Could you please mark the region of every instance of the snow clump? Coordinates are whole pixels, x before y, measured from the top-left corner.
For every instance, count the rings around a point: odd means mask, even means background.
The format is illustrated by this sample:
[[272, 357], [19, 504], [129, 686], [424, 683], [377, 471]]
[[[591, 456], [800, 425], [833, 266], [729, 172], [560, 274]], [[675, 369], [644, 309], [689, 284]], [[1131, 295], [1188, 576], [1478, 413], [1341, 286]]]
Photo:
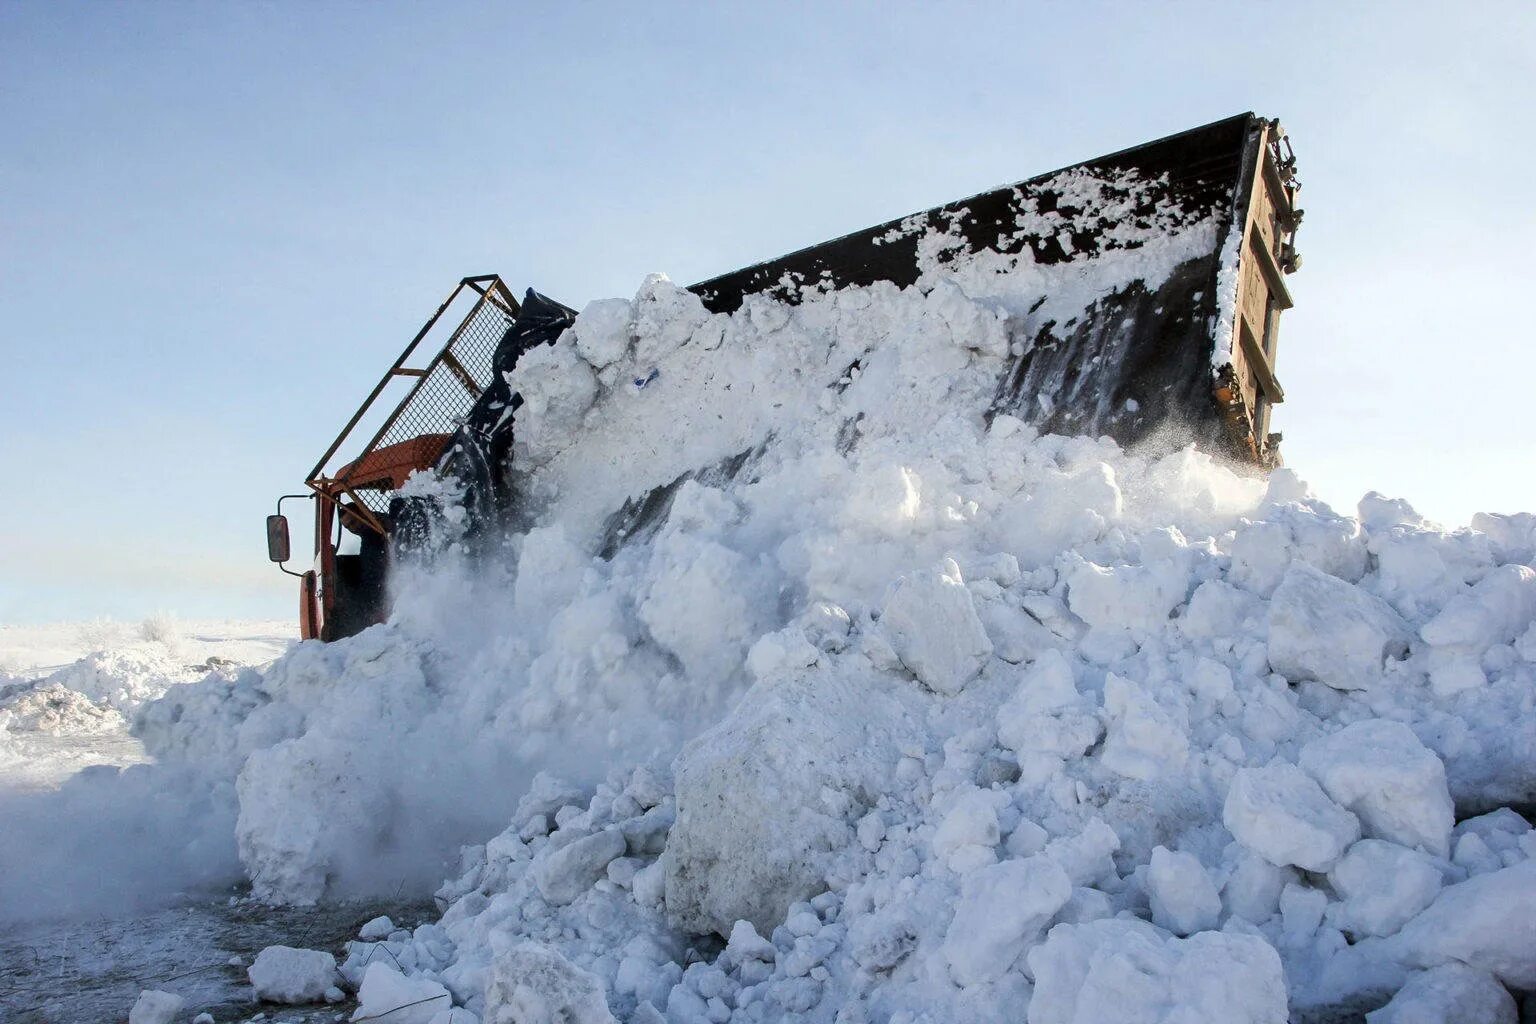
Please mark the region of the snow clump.
[[129, 1024], [170, 1024], [181, 1011], [185, 1004], [185, 999], [178, 994], [156, 990], [144, 990], [138, 997], [129, 1013]]
[[296, 1004], [320, 1001], [336, 981], [336, 961], [332, 954], [320, 950], [300, 949], [283, 946], [273, 946], [262, 949], [246, 972], [258, 999], [271, 1002]]

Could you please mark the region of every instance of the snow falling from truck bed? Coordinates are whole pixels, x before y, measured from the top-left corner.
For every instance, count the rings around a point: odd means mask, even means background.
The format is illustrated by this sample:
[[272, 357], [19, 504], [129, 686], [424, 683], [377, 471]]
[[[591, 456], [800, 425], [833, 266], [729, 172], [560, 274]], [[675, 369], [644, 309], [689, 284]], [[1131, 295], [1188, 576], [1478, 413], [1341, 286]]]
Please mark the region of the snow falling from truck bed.
[[1484, 1006], [1487, 1020], [1513, 1019], [1507, 989], [1536, 988], [1536, 834], [1516, 811], [1536, 793], [1536, 518], [1490, 516], [1451, 532], [1378, 495], [1341, 515], [1310, 496], [1294, 472], [1245, 477], [1190, 449], [1046, 435], [994, 404], [1007, 362], [1041, 322], [1084, 322], [1093, 303], [1130, 287], [1156, 294], [1220, 229], [1209, 217], [1145, 227], [1140, 243], [1049, 266], [994, 255], [930, 265], [917, 285], [806, 291], [793, 306], [754, 296], [727, 316], [656, 276], [633, 299], [593, 302], [561, 340], [520, 360], [515, 458], [529, 528], [490, 547], [456, 541], [452, 488], [421, 479], [411, 489], [447, 503], [438, 556], [400, 572], [393, 621], [331, 646], [303, 643], [267, 670], [180, 687], [138, 713], [135, 728], [166, 773], [193, 773], [237, 815], [238, 850], [258, 896], [296, 904], [451, 877], [436, 893], [442, 919], [351, 944], [340, 974], [360, 990], [361, 1013], [429, 1021], [450, 1002], [490, 1021], [708, 1021], [1205, 1020], [1274, 1022], [1337, 1005]]

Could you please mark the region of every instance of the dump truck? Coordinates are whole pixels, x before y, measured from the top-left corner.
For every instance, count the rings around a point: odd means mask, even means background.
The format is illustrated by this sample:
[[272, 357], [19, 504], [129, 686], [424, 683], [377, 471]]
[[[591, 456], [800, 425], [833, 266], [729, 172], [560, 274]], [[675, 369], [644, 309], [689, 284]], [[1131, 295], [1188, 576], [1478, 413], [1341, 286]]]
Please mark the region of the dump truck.
[[[808, 286], [821, 291], [886, 283], [914, 286], [932, 261], [992, 254], [1046, 267], [1140, 244], [1165, 219], [1210, 219], [1209, 247], [1184, 259], [1153, 288], [1138, 280], [1117, 288], [1068, 323], [1045, 321], [1007, 358], [987, 415], [1012, 414], [1046, 432], [1110, 436], [1128, 446], [1166, 432], [1260, 471], [1278, 464], [1280, 435], [1270, 431], [1272, 407], [1285, 399], [1275, 371], [1279, 317], [1293, 303], [1285, 279], [1301, 265], [1294, 241], [1301, 218], [1295, 156], [1279, 121], [1245, 113], [891, 221], [691, 285], [711, 313], [734, 313], [753, 294], [795, 304]], [[411, 474], [429, 469], [463, 480], [475, 519], [492, 523], [517, 504], [510, 454], [518, 397], [506, 378], [520, 356], [538, 344], [551, 344], [576, 321], [576, 311], [529, 288], [520, 300], [498, 275], [463, 277], [418, 331], [309, 472], [304, 493], [284, 495], [267, 521], [269, 558], [300, 581], [300, 634], [328, 641], [352, 634], [387, 616], [386, 581], [392, 557], [422, 527], [423, 505], [399, 494]], [[665, 509], [676, 483], [635, 498], [617, 514], [603, 552]], [[313, 500], [312, 565], [294, 571], [285, 500]], [[936, 257], [930, 241], [938, 235], [945, 241]]]

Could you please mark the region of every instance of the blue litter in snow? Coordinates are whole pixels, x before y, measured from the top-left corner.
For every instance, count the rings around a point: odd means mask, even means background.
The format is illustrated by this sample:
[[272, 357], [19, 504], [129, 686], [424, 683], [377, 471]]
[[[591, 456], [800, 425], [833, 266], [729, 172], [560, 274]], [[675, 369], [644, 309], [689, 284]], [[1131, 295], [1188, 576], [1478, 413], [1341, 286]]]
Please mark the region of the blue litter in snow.
[[636, 389], [642, 389], [659, 377], [659, 368], [653, 368], [646, 377], [634, 377], [633, 384]]

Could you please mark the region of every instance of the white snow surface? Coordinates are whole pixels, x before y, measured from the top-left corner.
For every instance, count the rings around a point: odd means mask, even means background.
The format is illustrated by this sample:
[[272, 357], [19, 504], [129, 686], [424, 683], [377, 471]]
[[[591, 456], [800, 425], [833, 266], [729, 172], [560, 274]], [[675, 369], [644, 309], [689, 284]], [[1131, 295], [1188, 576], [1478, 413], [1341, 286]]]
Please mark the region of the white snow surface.
[[[1025, 256], [939, 263], [948, 236], [924, 241], [933, 260], [918, 286], [803, 291], [799, 306], [755, 298], [723, 316], [656, 276], [634, 298], [590, 305], [567, 336], [519, 364], [516, 462], [528, 525], [489, 553], [449, 538], [435, 558], [399, 572], [392, 620], [334, 645], [303, 643], [267, 670], [180, 686], [138, 711], [136, 728], [163, 771], [197, 771], [237, 816], [238, 851], [259, 897], [296, 904], [443, 875], [440, 921], [351, 943], [341, 975], [397, 999], [406, 980], [485, 1019], [669, 1022], [1007, 1020], [1270, 1021], [1332, 1005], [1381, 1006], [1417, 972], [1459, 962], [1509, 985], [1532, 985], [1530, 824], [1506, 806], [1536, 795], [1536, 669], [1521, 561], [1532, 554], [1524, 519], [1487, 519], [1487, 530], [1441, 530], [1396, 501], [1370, 495], [1353, 516], [1329, 509], [1288, 469], [1257, 478], [1175, 445], [1124, 452], [1106, 439], [1043, 437], [1020, 419], [984, 416], [1008, 350], [1047, 317], [1064, 323], [1111, 287], [1139, 278], [1154, 286], [1216, 228], [1201, 222], [1083, 261], [1037, 268]], [[745, 453], [738, 464], [681, 481], [661, 515], [599, 558], [610, 518], [630, 499]], [[1378, 886], [1373, 867], [1401, 868], [1403, 885]], [[1447, 830], [1446, 807], [1482, 816]]]
[[95, 764], [132, 765], [146, 760], [139, 744], [129, 736], [131, 717], [147, 702], [162, 696], [170, 686], [198, 681], [212, 672], [225, 679], [244, 666], [268, 663], [286, 651], [296, 638], [296, 626], [283, 621], [185, 620], [161, 613], [136, 624], [110, 620], [32, 625], [0, 624], [0, 792], [51, 790], [82, 768]]

